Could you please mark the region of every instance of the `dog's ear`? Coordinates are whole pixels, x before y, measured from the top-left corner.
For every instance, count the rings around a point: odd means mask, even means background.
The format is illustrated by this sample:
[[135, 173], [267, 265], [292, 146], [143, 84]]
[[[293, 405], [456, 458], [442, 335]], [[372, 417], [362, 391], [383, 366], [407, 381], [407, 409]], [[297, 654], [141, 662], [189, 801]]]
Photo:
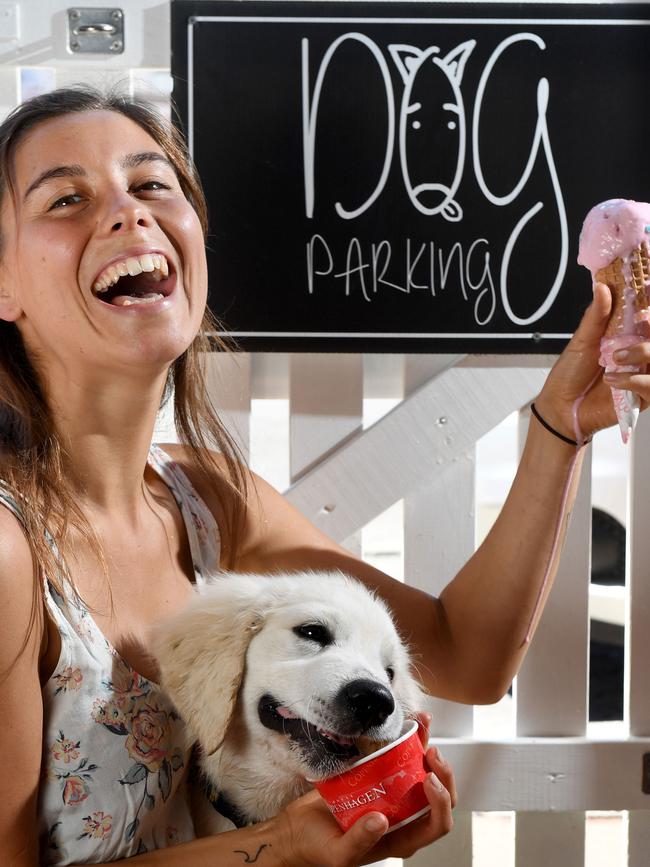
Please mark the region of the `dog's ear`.
[[212, 754], [221, 746], [234, 710], [244, 672], [246, 652], [251, 639], [264, 624], [264, 606], [259, 577], [227, 575], [201, 590], [184, 611], [155, 629], [153, 636], [154, 652], [160, 671], [160, 683], [183, 718], [191, 736], [199, 742], [206, 754]]

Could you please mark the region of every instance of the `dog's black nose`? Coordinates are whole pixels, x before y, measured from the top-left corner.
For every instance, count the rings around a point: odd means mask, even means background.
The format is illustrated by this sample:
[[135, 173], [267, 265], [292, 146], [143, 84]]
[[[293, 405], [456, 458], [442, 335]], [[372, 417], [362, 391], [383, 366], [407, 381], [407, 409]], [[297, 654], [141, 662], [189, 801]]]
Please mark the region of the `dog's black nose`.
[[358, 679], [347, 684], [341, 691], [341, 697], [344, 703], [352, 713], [355, 720], [361, 727], [363, 731], [382, 724], [394, 710], [395, 704], [391, 693], [383, 684], [367, 679]]

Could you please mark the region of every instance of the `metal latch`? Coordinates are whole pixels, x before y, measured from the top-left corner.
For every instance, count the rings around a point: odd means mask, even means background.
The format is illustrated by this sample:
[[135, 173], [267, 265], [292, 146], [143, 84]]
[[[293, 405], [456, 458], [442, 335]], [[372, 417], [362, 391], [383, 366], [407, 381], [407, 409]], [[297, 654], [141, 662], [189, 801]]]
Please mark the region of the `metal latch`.
[[68, 20], [69, 50], [73, 53], [92, 53], [121, 54], [124, 50], [124, 17], [122, 9], [106, 7], [100, 8], [76, 7], [67, 9]]

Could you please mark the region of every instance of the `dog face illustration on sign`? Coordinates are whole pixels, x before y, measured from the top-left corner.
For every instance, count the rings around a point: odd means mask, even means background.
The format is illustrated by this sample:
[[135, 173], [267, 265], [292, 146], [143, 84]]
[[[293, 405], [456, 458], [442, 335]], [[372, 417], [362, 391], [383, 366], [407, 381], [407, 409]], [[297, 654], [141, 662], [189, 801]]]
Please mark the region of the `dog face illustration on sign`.
[[[402, 44], [393, 44], [388, 46], [404, 83], [399, 122], [400, 161], [405, 188], [413, 205], [422, 213], [429, 216], [440, 214], [447, 220], [454, 222], [461, 220], [463, 215], [462, 208], [454, 198], [462, 176], [465, 157], [465, 112], [460, 86], [466, 61], [476, 44], [476, 40], [469, 40], [452, 49], [445, 57], [439, 57], [440, 50], [436, 45], [424, 49]], [[409, 157], [415, 167], [412, 173], [409, 167]]]

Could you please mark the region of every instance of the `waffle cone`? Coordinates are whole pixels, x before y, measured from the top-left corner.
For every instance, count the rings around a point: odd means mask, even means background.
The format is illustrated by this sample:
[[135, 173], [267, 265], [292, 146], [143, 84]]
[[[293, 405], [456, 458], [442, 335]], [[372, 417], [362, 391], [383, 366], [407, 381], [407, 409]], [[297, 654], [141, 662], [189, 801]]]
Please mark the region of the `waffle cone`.
[[[650, 316], [646, 286], [650, 281], [650, 256], [647, 243], [643, 243], [629, 254], [624, 261], [618, 258], [594, 275], [596, 281], [607, 284], [612, 294], [612, 313], [600, 346], [600, 364], [609, 372], [639, 372], [639, 367], [618, 364], [613, 357], [616, 349], [626, 348], [643, 339], [647, 339]], [[612, 397], [623, 441], [627, 442], [636, 424], [640, 408], [639, 398], [634, 392], [612, 387]]]
[[[617, 258], [612, 263], [596, 272], [594, 281], [604, 283], [611, 289], [613, 302], [612, 311], [604, 337], [612, 337], [623, 334], [623, 314], [626, 282], [625, 267], [622, 258]], [[640, 314], [650, 306], [646, 292], [646, 284], [650, 282], [650, 257], [647, 245], [643, 244], [631, 252], [629, 265], [630, 271], [629, 279], [634, 291], [635, 313]]]

